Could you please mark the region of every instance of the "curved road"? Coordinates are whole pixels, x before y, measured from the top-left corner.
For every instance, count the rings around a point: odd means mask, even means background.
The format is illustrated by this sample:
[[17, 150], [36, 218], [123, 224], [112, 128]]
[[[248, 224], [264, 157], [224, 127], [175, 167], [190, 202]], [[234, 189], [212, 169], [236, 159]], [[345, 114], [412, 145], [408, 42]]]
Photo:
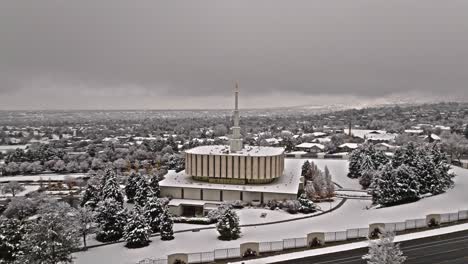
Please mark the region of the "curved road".
[[[408, 241], [400, 243], [400, 247], [407, 258], [405, 264], [468, 264], [468, 230], [459, 232]], [[279, 264], [329, 264], [363, 264], [367, 263], [361, 257], [368, 252], [368, 247], [354, 250], [323, 255], [278, 262], [273, 262]]]

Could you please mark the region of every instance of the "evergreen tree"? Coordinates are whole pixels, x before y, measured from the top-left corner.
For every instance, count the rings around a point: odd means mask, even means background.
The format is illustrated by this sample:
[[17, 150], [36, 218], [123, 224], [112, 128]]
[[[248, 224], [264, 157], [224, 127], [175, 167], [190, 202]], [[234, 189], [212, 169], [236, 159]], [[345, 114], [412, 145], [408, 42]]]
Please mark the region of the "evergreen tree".
[[159, 198], [152, 196], [148, 201], [143, 210], [146, 218], [148, 221], [151, 228], [151, 231], [155, 233], [160, 231], [158, 230], [160, 230], [161, 217], [164, 211], [164, 207]]
[[314, 203], [309, 199], [305, 193], [304, 193], [299, 196], [298, 200], [300, 204], [300, 206], [299, 211], [303, 213], [310, 213], [316, 211], [316, 207]]
[[128, 177], [126, 186], [125, 187], [125, 193], [127, 198], [127, 202], [132, 204], [137, 191], [137, 178], [138, 180], [137, 172], [136, 174], [133, 170]]
[[305, 176], [310, 169], [311, 165], [310, 167], [310, 163], [307, 159], [303, 164], [302, 166], [301, 175], [301, 176]]
[[368, 254], [364, 255], [362, 258], [367, 261], [367, 264], [402, 264], [407, 258], [403, 256], [403, 252], [400, 249], [399, 245], [393, 243], [394, 237], [393, 233], [386, 232], [381, 235], [379, 240], [369, 242], [369, 250]]
[[25, 232], [23, 224], [20, 220], [14, 219], [0, 218], [0, 263], [14, 263], [18, 256], [22, 255], [20, 244], [23, 239]]
[[151, 191], [153, 196], [158, 197], [160, 197], [160, 192], [159, 177], [157, 175], [153, 175], [150, 180], [149, 185]]
[[391, 164], [394, 168], [396, 168], [400, 166], [405, 163], [405, 153], [404, 146], [403, 146], [395, 150], [393, 157], [392, 155]]
[[415, 174], [413, 169], [404, 164], [397, 168], [394, 168], [390, 165], [384, 166], [372, 183], [373, 188], [372, 193], [374, 203], [384, 205], [384, 206], [397, 204], [414, 201], [418, 199], [420, 185]]
[[147, 220], [142, 213], [139, 207], [140, 206], [136, 206], [135, 210], [132, 212], [124, 229], [124, 234], [123, 236], [126, 242], [126, 247], [131, 248], [138, 248], [147, 246], [149, 244], [150, 240], [149, 240], [151, 232], [150, 227], [147, 222]]
[[373, 182], [374, 174], [378, 173], [378, 171], [371, 170], [367, 170], [367, 171], [362, 172], [362, 175], [359, 180], [359, 184], [361, 185], [363, 189], [368, 189], [372, 183]]
[[160, 218], [160, 230], [161, 240], [170, 240], [174, 239], [173, 232], [173, 221], [170, 216], [169, 211], [168, 213], [167, 208], [164, 208]]
[[372, 161], [372, 156], [371, 156], [367, 154], [363, 154], [360, 161], [360, 173], [359, 173], [362, 177], [362, 173], [365, 171], [372, 170], [370, 171], [375, 170], [376, 164], [375, 166], [373, 159]]
[[361, 163], [362, 155], [361, 150], [362, 149], [358, 148], [351, 152], [351, 153], [349, 157], [349, 164], [348, 177], [351, 178], [356, 179], [360, 177], [361, 175]]
[[372, 158], [374, 165], [374, 169], [377, 170], [390, 162], [390, 160], [384, 152], [379, 150], [377, 150], [373, 153]]
[[234, 240], [240, 237], [240, 233], [241, 233], [239, 225], [239, 219], [237, 215], [231, 208], [227, 208], [218, 220], [217, 226], [217, 230], [220, 234], [219, 239], [224, 240]]
[[139, 176], [138, 179], [137, 186], [137, 190], [134, 199], [134, 203], [140, 207], [144, 207], [146, 204], [148, 200], [148, 198], [152, 196], [152, 192], [149, 186], [147, 181], [144, 176]]
[[468, 123], [465, 127], [464, 131], [464, 135], [467, 140], [468, 138]]
[[99, 202], [96, 211], [96, 221], [98, 225], [99, 229], [96, 236], [96, 240], [103, 242], [114, 241], [118, 240], [122, 237], [123, 233], [123, 229], [126, 221], [126, 211], [123, 209], [122, 204], [111, 198], [106, 199], [106, 200]]
[[124, 198], [119, 183], [118, 183], [116, 174], [112, 168], [107, 168], [104, 176], [106, 179], [104, 183], [104, 185], [102, 189], [102, 195], [101, 199], [104, 200], [109, 199], [113, 199], [121, 204], [123, 204]]
[[96, 187], [92, 184], [88, 183], [88, 184], [83, 194], [80, 205], [82, 207], [86, 206], [92, 208], [90, 209], [94, 209], [99, 201], [99, 192]]

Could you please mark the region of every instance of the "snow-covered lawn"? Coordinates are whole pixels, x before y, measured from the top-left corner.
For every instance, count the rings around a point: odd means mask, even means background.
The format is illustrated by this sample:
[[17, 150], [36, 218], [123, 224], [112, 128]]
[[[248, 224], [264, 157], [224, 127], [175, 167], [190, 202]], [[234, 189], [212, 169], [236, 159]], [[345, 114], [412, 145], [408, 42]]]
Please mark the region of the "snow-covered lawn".
[[[162, 241], [157, 237], [153, 238], [150, 246], [140, 249], [126, 249], [122, 243], [92, 249], [75, 254], [77, 264], [94, 263], [134, 263], [145, 258], [164, 258], [170, 254], [183, 252], [188, 253], [213, 251], [215, 249], [239, 247], [240, 243], [256, 241], [276, 241], [289, 238], [305, 237], [308, 232], [322, 232], [346, 230], [351, 228], [366, 227], [371, 223], [380, 222], [388, 223], [401, 221], [409, 219], [422, 218], [431, 213], [440, 213], [455, 212], [459, 210], [468, 210], [468, 170], [456, 167], [454, 171], [457, 175], [454, 188], [443, 194], [427, 198], [414, 203], [381, 209], [365, 209], [371, 205], [371, 201], [359, 200], [348, 200], [340, 209], [318, 217], [271, 225], [241, 228], [242, 237], [234, 241], [221, 241], [217, 239], [218, 234], [216, 230], [203, 230], [199, 232], [190, 232], [175, 234], [175, 239], [171, 241]], [[347, 160], [314, 160], [320, 168], [327, 165], [334, 177], [334, 181], [348, 189], [359, 189], [359, 185], [356, 180], [346, 178], [347, 168]], [[255, 217], [259, 214], [255, 211], [245, 211], [245, 216], [251, 215]], [[249, 222], [250, 217], [245, 217], [243, 221], [241, 215], [241, 221]], [[272, 218], [283, 216], [272, 213]]]

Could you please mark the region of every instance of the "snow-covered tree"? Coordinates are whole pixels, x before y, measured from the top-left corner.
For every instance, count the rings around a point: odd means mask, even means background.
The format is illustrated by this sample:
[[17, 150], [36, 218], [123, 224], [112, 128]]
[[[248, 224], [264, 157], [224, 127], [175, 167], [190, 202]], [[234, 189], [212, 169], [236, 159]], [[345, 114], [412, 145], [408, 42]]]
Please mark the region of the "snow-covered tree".
[[20, 220], [26, 219], [28, 217], [34, 215], [37, 209], [37, 202], [29, 198], [21, 197], [16, 197], [18, 198], [13, 198], [9, 204], [8, 203], [7, 209], [3, 212], [3, 216], [7, 217], [8, 218], [16, 218]]
[[223, 215], [226, 210], [231, 209], [232, 209], [232, 205], [228, 203], [222, 203], [221, 206], [220, 204], [216, 210], [212, 210], [208, 212], [207, 216], [211, 221], [218, 222], [219, 218]]
[[361, 175], [361, 157], [362, 155], [361, 150], [362, 149], [358, 148], [351, 152], [351, 153], [349, 157], [349, 162], [348, 177], [351, 178], [355, 179], [360, 177]]
[[314, 186], [312, 182], [307, 182], [307, 183], [304, 189], [305, 193], [309, 199], [313, 199], [312, 200], [316, 198], [317, 194], [315, 190]]
[[419, 194], [420, 184], [417, 179], [414, 169], [404, 164], [395, 169], [390, 165], [385, 166], [379, 171], [379, 175], [375, 177], [372, 186], [373, 203], [384, 205], [391, 205], [414, 201], [419, 199]]
[[56, 161], [53, 167], [53, 171], [58, 172], [64, 172], [66, 168], [65, 162], [63, 160], [59, 160], [57, 161]]
[[112, 168], [108, 167], [107, 167], [104, 175], [105, 179], [104, 184], [102, 188], [102, 195], [101, 199], [103, 200], [111, 198], [120, 203], [123, 204], [124, 198], [119, 184], [117, 180], [117, 177], [115, 172]]
[[99, 196], [99, 192], [98, 190], [93, 184], [89, 183], [88, 184], [83, 194], [80, 205], [82, 206], [80, 207], [85, 207], [83, 206], [89, 207], [92, 209], [94, 209], [99, 201], [100, 197]]
[[26, 233], [23, 238], [21, 246], [23, 254], [19, 258], [19, 263], [46, 263], [50, 264], [63, 263], [72, 263], [72, 253], [79, 245], [79, 234], [73, 210], [67, 203], [59, 202], [50, 202], [42, 204], [38, 211], [39, 216], [36, 220], [28, 222], [26, 229]]
[[136, 193], [134, 199], [134, 203], [140, 207], [144, 207], [146, 204], [148, 200], [148, 198], [152, 196], [152, 192], [145, 177], [144, 176], [140, 176], [137, 180], [137, 186]]
[[99, 229], [96, 236], [96, 240], [103, 242], [111, 241], [115, 241], [121, 238], [123, 234], [123, 230], [126, 220], [126, 212], [123, 208], [121, 203], [111, 198], [106, 199], [106, 200], [99, 202], [96, 211], [96, 221], [98, 225]]
[[220, 234], [219, 239], [224, 240], [234, 240], [240, 237], [240, 233], [241, 233], [239, 225], [239, 219], [236, 213], [236, 212], [229, 208], [227, 208], [218, 220], [218, 222], [216, 226], [219, 233]]
[[324, 177], [324, 174], [320, 171], [318, 171], [314, 176], [312, 180], [313, 185], [317, 196], [318, 196], [321, 198], [325, 197], [326, 191], [326, 185]]
[[308, 171], [310, 170], [310, 166], [311, 166], [309, 161], [307, 160], [303, 163], [301, 173], [301, 176], [305, 176]]
[[162, 203], [159, 198], [152, 196], [148, 201], [143, 209], [146, 219], [147, 219], [150, 226], [152, 232], [159, 232], [160, 229], [161, 217], [164, 211], [164, 207]]
[[160, 218], [160, 230], [161, 240], [170, 240], [174, 239], [173, 232], [173, 220], [172, 220], [170, 215], [166, 208], [164, 208]]
[[125, 226], [123, 236], [126, 242], [126, 247], [131, 248], [138, 248], [146, 246], [149, 244], [150, 240], [151, 229], [139, 206], [136, 206], [135, 210], [131, 213]]
[[160, 189], [159, 180], [160, 180], [158, 176], [157, 175], [153, 175], [150, 179], [149, 184], [150, 189], [152, 192], [152, 196], [159, 197], [160, 197]]
[[400, 249], [399, 245], [394, 243], [394, 234], [389, 232], [385, 232], [380, 235], [380, 239], [376, 240], [369, 241], [369, 250], [368, 254], [364, 255], [362, 258], [367, 261], [367, 264], [401, 264], [405, 262], [406, 258], [403, 253]]
[[324, 173], [325, 188], [325, 192], [327, 197], [330, 197], [334, 196], [335, 192], [335, 186], [332, 180], [332, 176], [327, 166], [325, 166]]
[[371, 155], [365, 154], [364, 154], [361, 156], [360, 165], [360, 173], [359, 173], [362, 177], [362, 173], [366, 171], [372, 171], [376, 169], [376, 165], [375, 165]]
[[302, 193], [298, 199], [300, 206], [299, 211], [303, 213], [310, 213], [316, 211], [316, 207], [312, 200], [309, 199], [305, 193]]
[[94, 221], [94, 213], [91, 209], [90, 207], [82, 207], [77, 209], [76, 213], [76, 217], [78, 230], [82, 237], [83, 241], [83, 247], [86, 248], [87, 246], [87, 241], [86, 239], [91, 230], [91, 226]]
[[25, 187], [20, 184], [19, 182], [15, 181], [10, 181], [1, 187], [1, 192], [5, 194], [12, 194], [13, 197], [15, 197], [17, 193], [18, 193], [25, 190]]
[[133, 203], [134, 198], [137, 191], [137, 180], [139, 177], [133, 170], [128, 177], [127, 182], [125, 188], [125, 193], [127, 198], [127, 202], [129, 203]]
[[362, 187], [364, 189], [368, 189], [372, 183], [374, 178], [374, 175], [379, 172], [377, 171], [372, 170], [368, 170], [363, 172], [360, 178], [359, 179], [359, 183]]
[[14, 263], [18, 256], [22, 254], [20, 244], [23, 239], [25, 232], [23, 223], [19, 220], [15, 219], [0, 218], [0, 263]]

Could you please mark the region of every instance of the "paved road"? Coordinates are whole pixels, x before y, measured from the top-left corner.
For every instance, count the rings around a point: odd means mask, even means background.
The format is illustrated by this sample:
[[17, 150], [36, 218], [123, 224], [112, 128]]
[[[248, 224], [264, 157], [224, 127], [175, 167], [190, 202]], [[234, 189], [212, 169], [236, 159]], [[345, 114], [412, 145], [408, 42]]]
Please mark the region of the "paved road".
[[[404, 255], [408, 257], [405, 264], [468, 264], [468, 230], [459, 232], [427, 238], [420, 239], [404, 242], [402, 242], [400, 246], [403, 251]], [[333, 264], [364, 264], [367, 262], [361, 259], [362, 255], [367, 254], [367, 248], [363, 248], [354, 250], [306, 258], [280, 262], [275, 262], [278, 264]]]

